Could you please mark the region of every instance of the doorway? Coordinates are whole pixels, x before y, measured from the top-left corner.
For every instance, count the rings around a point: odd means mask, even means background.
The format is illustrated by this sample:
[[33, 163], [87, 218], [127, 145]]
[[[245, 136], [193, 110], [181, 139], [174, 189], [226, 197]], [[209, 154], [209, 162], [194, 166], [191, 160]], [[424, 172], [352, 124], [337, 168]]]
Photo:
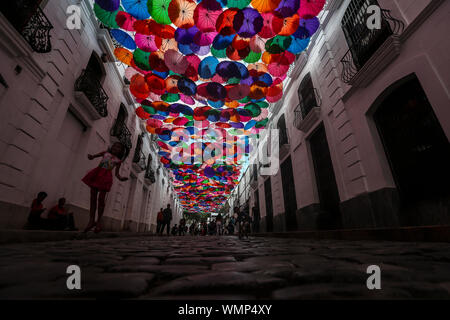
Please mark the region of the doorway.
[[291, 156], [289, 156], [281, 165], [281, 171], [283, 190], [283, 194], [285, 211], [286, 231], [293, 231], [297, 229], [297, 221], [296, 216], [297, 206], [295, 185], [292, 165]]
[[411, 75], [392, 86], [388, 90], [375, 112], [373, 117], [401, 199], [401, 207], [400, 217], [402, 225], [417, 225], [431, 223], [442, 223], [442, 214], [448, 218], [448, 210], [450, 194], [450, 144], [416, 75]]
[[270, 177], [265, 181], [264, 186], [265, 195], [266, 213], [266, 231], [268, 232], [272, 232], [273, 230], [273, 205], [272, 196], [271, 183], [271, 179]]
[[341, 227], [340, 199], [328, 143], [324, 125], [322, 123], [309, 138], [310, 149], [313, 162], [317, 188], [320, 204], [320, 209], [321, 211], [319, 215], [318, 226], [319, 229], [337, 229]]
[[130, 231], [131, 217], [132, 219], [133, 212], [135, 193], [137, 185], [137, 178], [132, 173], [130, 176], [129, 191], [126, 210], [125, 213], [124, 219], [122, 223], [122, 230], [126, 231]]

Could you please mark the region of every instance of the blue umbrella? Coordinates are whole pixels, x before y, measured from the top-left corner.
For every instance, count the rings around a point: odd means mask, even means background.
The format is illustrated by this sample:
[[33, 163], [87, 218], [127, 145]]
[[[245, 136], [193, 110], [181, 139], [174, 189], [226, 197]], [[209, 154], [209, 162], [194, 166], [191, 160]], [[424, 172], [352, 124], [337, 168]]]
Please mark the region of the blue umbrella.
[[219, 63], [219, 61], [216, 57], [210, 56], [202, 60], [198, 68], [199, 75], [201, 78], [208, 79], [212, 78], [215, 74], [216, 72], [216, 68]]
[[217, 34], [212, 44], [212, 47], [217, 50], [224, 49], [226, 49], [232, 42], [236, 35], [237, 34], [234, 34], [226, 36], [219, 34]]
[[142, 20], [146, 19], [150, 17], [150, 15], [148, 11], [147, 0], [122, 0], [122, 4], [126, 11], [137, 19]]
[[208, 99], [208, 104], [214, 108], [218, 109], [222, 107], [226, 103], [222, 100], [215, 101], [209, 100]]
[[307, 48], [310, 41], [310, 38], [302, 39], [296, 38], [292, 36], [291, 35], [292, 41], [290, 45], [286, 50], [294, 54], [298, 54], [305, 50]]
[[189, 55], [194, 53], [194, 52], [191, 48], [190, 44], [182, 44], [178, 43], [178, 50], [185, 55]]
[[179, 90], [184, 94], [190, 96], [195, 95], [196, 91], [197, 91], [197, 87], [194, 81], [191, 80], [183, 77], [184, 78], [179, 79], [177, 85]]
[[120, 6], [120, 0], [95, 0], [95, 4], [96, 3], [104, 10], [111, 12], [118, 10]]
[[112, 29], [110, 32], [113, 37], [123, 46], [131, 50], [135, 50], [136, 49], [136, 45], [135, 42], [131, 36], [127, 33], [119, 29]]

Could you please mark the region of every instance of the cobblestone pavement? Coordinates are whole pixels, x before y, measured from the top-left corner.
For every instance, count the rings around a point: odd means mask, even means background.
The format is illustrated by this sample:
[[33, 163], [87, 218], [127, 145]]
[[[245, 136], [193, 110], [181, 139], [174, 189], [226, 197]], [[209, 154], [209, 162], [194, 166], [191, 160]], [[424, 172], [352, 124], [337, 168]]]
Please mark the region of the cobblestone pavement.
[[[0, 246], [0, 299], [33, 299], [126, 298], [149, 299], [380, 299], [450, 298], [450, 244], [438, 243], [416, 243], [316, 240], [253, 238], [241, 241], [234, 237], [149, 237], [67, 241]], [[68, 290], [66, 286], [66, 268], [73, 264], [80, 265], [82, 290]], [[368, 266], [373, 264], [381, 266], [381, 290], [368, 290], [366, 284], [368, 276], [366, 272]]]

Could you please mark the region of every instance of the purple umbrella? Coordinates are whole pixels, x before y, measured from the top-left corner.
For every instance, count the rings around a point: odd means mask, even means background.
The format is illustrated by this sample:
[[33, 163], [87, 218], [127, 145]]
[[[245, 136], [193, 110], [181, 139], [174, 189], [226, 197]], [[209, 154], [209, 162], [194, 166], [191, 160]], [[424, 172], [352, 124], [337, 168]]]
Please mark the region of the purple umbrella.
[[178, 28], [176, 29], [174, 37], [177, 42], [181, 44], [187, 45], [192, 43], [194, 39], [194, 37], [199, 30], [196, 26], [186, 29], [182, 28]]
[[281, 0], [278, 6], [275, 10], [275, 12], [279, 14], [283, 17], [290, 17], [296, 13], [299, 10], [300, 6], [300, 0]]
[[241, 78], [241, 74], [239, 69], [237, 65], [234, 62], [230, 61], [222, 61], [217, 65], [216, 69], [216, 73], [220, 76], [225, 79], [234, 78]]
[[245, 9], [238, 11], [234, 18], [233, 23], [233, 27], [236, 31], [238, 35], [244, 38], [250, 38], [260, 32], [263, 26], [264, 21], [262, 17], [258, 11], [250, 7], [246, 7]]
[[300, 19], [300, 22], [299, 27], [295, 33], [292, 36], [296, 38], [303, 39], [312, 37], [319, 27], [320, 23], [317, 17], [313, 17], [315, 18], [307, 19]]
[[120, 0], [95, 0], [95, 4], [96, 3], [103, 9], [110, 12], [117, 11], [115, 10], [119, 9], [120, 4]]

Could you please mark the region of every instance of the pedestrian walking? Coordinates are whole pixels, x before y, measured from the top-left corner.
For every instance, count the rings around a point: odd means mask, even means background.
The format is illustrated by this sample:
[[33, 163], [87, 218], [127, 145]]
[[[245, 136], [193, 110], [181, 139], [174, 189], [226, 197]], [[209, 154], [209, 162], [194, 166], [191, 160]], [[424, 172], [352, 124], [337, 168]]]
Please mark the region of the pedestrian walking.
[[163, 234], [165, 226], [167, 229], [167, 235], [170, 235], [170, 226], [172, 218], [172, 211], [170, 207], [170, 204], [168, 204], [166, 208], [163, 212], [163, 223], [160, 232], [160, 234]]
[[163, 210], [163, 208], [160, 208], [160, 210], [157, 215], [157, 222], [156, 233], [159, 234], [160, 234], [161, 228], [164, 221]]

